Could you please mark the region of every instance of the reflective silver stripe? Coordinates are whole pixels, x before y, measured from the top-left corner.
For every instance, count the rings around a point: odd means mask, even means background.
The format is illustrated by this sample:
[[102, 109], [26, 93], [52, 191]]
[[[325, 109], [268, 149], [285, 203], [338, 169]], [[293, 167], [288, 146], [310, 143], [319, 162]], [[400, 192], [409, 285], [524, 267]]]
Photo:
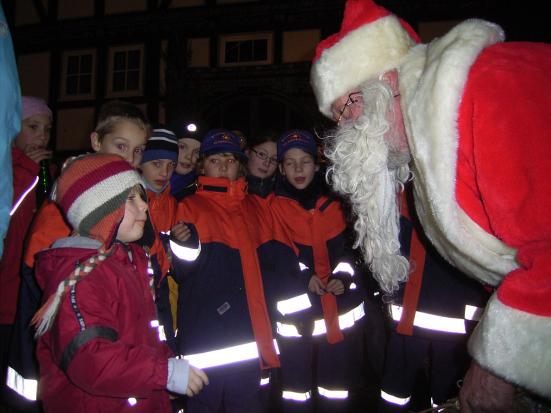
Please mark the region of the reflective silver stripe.
[[401, 398], [387, 393], [382, 390], [381, 391], [381, 398], [386, 401], [392, 404], [396, 405], [403, 406], [409, 403], [411, 397]]
[[[464, 319], [455, 318], [440, 316], [423, 312], [416, 311], [413, 325], [422, 328], [437, 331], [461, 334], [466, 334], [465, 323]], [[402, 306], [392, 304], [391, 307], [391, 312], [393, 320], [400, 321], [403, 309]]]
[[261, 378], [260, 381], [260, 386], [265, 386], [269, 384], [270, 382], [270, 378], [268, 377], [264, 377], [266, 378]]
[[[227, 365], [233, 363], [256, 359], [259, 355], [256, 341], [244, 344], [211, 351], [190, 355], [184, 355], [183, 358], [189, 361], [189, 363], [195, 367], [203, 369], [211, 367]], [[279, 354], [279, 349], [275, 340], [273, 340], [274, 347], [277, 354]]]
[[465, 313], [464, 317], [466, 320], [475, 321], [479, 321], [481, 318], [483, 314], [484, 310], [484, 308], [482, 308], [470, 305], [465, 305]]
[[[359, 320], [365, 316], [365, 310], [362, 302], [361, 304], [344, 314], [339, 316], [339, 325], [341, 330], [347, 329], [351, 327]], [[326, 332], [325, 319], [321, 319], [314, 322], [314, 329], [312, 335], [315, 336], [327, 333]]]
[[306, 293], [286, 300], [282, 300], [277, 302], [277, 310], [283, 315], [292, 314], [306, 309], [311, 307], [311, 303], [307, 294]]
[[16, 202], [12, 208], [9, 215], [12, 216], [29, 193], [30, 192], [34, 189], [37, 184], [39, 179], [37, 175], [31, 184], [19, 198]]
[[299, 267], [301, 272], [302, 271], [310, 269], [308, 266], [301, 262], [299, 262]]
[[14, 369], [8, 365], [7, 374], [7, 378], [6, 383], [8, 387], [9, 387], [20, 395], [29, 400], [33, 401], [37, 401], [37, 392], [38, 380], [34, 379], [27, 379], [20, 374]]
[[136, 405], [137, 403], [137, 399], [134, 397], [132, 397], [127, 399], [129, 405], [132, 406]]
[[277, 332], [280, 336], [287, 337], [302, 337], [299, 333], [295, 325], [289, 324], [285, 324], [280, 322], [276, 322]]
[[333, 274], [337, 273], [338, 272], [345, 272], [349, 274], [350, 276], [354, 276], [355, 272], [353, 268], [349, 263], [345, 262], [339, 262], [339, 263], [335, 268], [332, 273]]
[[182, 246], [171, 240], [170, 240], [169, 244], [172, 251], [177, 257], [185, 261], [191, 262], [196, 260], [199, 255], [201, 251], [201, 245], [200, 241], [197, 248], [191, 248]]
[[355, 290], [357, 287], [357, 285], [353, 282], [352, 282], [349, 287], [350, 290]]
[[156, 320], [150, 320], [150, 326], [153, 328], [157, 328], [158, 332], [159, 340], [162, 341], [167, 341], [165, 332], [164, 327], [163, 325], [160, 325], [159, 320], [154, 319]]
[[309, 391], [303, 393], [283, 390], [282, 394], [282, 398], [287, 400], [291, 400], [301, 402], [305, 402], [311, 398], [311, 392]]
[[348, 397], [348, 391], [346, 390], [330, 390], [322, 387], [318, 387], [318, 393], [322, 396], [329, 399], [347, 399]]
[[[365, 316], [365, 310], [362, 302], [361, 304], [344, 314], [339, 316], [339, 325], [341, 330], [343, 330], [351, 327], [359, 320]], [[278, 334], [283, 337], [302, 337], [295, 325], [277, 322], [276, 325]], [[325, 319], [314, 320], [314, 328], [312, 334], [314, 336], [322, 335], [326, 333]]]

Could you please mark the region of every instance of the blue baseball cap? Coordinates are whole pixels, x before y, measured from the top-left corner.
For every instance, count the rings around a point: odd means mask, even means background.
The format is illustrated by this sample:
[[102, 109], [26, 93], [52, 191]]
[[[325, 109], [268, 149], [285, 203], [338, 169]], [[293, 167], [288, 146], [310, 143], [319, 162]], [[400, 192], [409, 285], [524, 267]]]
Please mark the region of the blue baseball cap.
[[200, 154], [203, 156], [207, 156], [220, 153], [232, 153], [237, 155], [242, 161], [246, 161], [247, 157], [241, 149], [239, 137], [229, 130], [223, 129], [213, 129], [206, 134], [202, 141], [200, 149]]
[[306, 130], [296, 129], [284, 133], [278, 140], [277, 145], [277, 153], [278, 161], [282, 161], [284, 154], [289, 150], [293, 148], [299, 148], [312, 155], [315, 161], [317, 157], [317, 144], [312, 134]]

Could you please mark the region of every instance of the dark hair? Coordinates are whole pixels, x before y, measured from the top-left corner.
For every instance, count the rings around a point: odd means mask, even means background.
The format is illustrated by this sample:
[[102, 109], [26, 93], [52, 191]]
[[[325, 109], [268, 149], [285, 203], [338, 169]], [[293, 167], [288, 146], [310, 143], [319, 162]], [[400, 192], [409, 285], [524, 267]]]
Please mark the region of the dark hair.
[[[229, 155], [233, 156], [233, 158], [239, 162], [238, 178], [245, 176], [247, 172], [245, 164], [242, 158], [238, 156], [234, 153], [217, 153], [224, 155]], [[213, 155], [201, 155], [196, 163], [195, 170], [198, 175], [204, 175], [204, 165], [206, 158]]]
[[267, 142], [273, 142], [277, 144], [278, 139], [280, 134], [276, 131], [271, 129], [267, 129], [256, 135], [252, 138], [247, 147], [250, 149]]
[[104, 136], [112, 132], [118, 122], [125, 120], [132, 122], [139, 128], [145, 131], [148, 136], [150, 136], [151, 128], [145, 115], [140, 108], [130, 102], [119, 100], [114, 100], [106, 103], [101, 106], [98, 116], [98, 118], [94, 132], [96, 132], [100, 141], [102, 140]]

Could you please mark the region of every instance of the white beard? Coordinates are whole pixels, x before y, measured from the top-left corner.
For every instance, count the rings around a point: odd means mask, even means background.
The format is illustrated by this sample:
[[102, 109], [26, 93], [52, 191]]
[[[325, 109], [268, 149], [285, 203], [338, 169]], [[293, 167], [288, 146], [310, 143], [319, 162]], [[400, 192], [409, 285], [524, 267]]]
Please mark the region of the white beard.
[[400, 214], [397, 196], [410, 176], [409, 167], [409, 153], [398, 135], [399, 128], [394, 127], [394, 115], [392, 90], [384, 83], [376, 81], [367, 84], [362, 87], [364, 106], [363, 114], [355, 122], [346, 122], [338, 127], [326, 140], [325, 154], [331, 162], [327, 172], [327, 176], [335, 191], [349, 198], [356, 220], [354, 227], [357, 236], [354, 247], [360, 247], [373, 275], [385, 292], [391, 293], [399, 288], [399, 283], [407, 281], [409, 270], [408, 260], [400, 254], [399, 232], [400, 228]]

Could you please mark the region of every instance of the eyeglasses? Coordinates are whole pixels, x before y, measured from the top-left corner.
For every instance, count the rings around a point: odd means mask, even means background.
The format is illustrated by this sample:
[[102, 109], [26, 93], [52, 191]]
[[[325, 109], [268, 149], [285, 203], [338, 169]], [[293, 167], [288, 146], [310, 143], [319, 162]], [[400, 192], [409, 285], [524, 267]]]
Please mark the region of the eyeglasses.
[[362, 101], [362, 97], [361, 92], [353, 92], [348, 95], [348, 98], [346, 102], [341, 109], [337, 118], [337, 124], [339, 124], [346, 109], [350, 105], [358, 103]]
[[252, 148], [251, 149], [260, 160], [264, 161], [268, 160], [269, 162], [269, 164], [277, 164], [277, 157], [274, 156], [270, 157], [267, 153], [255, 150], [256, 149]]

